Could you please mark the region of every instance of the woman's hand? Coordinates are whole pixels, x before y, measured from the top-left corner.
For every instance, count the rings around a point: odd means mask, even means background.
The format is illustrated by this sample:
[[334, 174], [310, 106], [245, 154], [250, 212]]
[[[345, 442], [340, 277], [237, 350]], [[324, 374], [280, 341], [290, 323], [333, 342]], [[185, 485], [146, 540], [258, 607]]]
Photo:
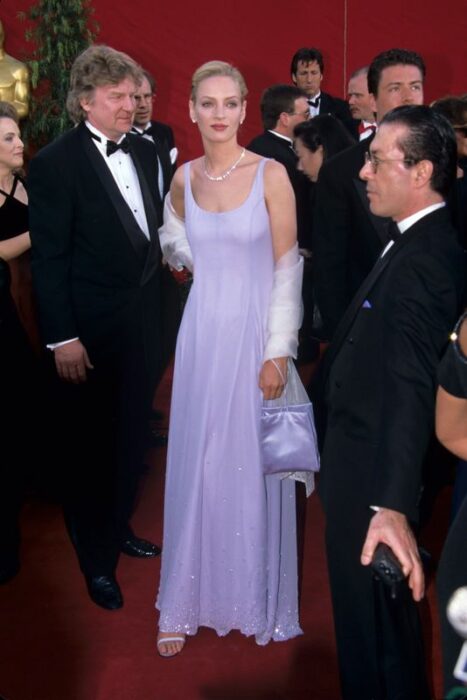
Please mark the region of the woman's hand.
[[[259, 377], [259, 386], [263, 393], [264, 399], [267, 400], [276, 399], [280, 397], [284, 388], [284, 382], [272, 360], [267, 360], [263, 365]], [[273, 359], [279, 367], [285, 381], [287, 380], [287, 357], [282, 357]]]

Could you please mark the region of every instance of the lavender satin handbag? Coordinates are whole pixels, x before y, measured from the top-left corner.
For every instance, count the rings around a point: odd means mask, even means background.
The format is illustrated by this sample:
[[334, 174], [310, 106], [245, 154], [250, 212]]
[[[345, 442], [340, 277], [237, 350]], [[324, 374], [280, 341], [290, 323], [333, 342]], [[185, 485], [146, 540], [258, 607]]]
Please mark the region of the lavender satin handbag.
[[[260, 433], [263, 473], [267, 475], [282, 473], [307, 472], [319, 472], [319, 458], [312, 406], [295, 368], [293, 361], [289, 357], [287, 382], [282, 397], [276, 400], [264, 401], [261, 412], [261, 422]], [[277, 363], [272, 361], [284, 381], [283, 375]]]

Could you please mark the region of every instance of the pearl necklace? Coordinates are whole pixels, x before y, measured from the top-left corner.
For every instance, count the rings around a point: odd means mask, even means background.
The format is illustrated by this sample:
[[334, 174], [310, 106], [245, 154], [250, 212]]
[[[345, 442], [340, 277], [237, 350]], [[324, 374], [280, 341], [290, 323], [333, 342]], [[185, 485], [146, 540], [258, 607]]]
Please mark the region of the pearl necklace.
[[245, 148], [243, 148], [241, 153], [237, 160], [233, 164], [232, 166], [219, 176], [212, 176], [207, 172], [206, 165], [206, 156], [204, 162], [204, 175], [211, 181], [216, 182], [220, 182], [228, 178], [237, 167], [245, 155]]

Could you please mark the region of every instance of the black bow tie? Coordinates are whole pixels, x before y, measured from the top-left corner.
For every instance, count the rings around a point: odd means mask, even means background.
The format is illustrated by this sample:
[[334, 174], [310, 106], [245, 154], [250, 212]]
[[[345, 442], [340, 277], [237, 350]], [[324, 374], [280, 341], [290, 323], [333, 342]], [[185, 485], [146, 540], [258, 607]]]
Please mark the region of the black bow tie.
[[108, 157], [120, 149], [125, 153], [129, 153], [130, 149], [130, 143], [126, 135], [119, 144], [115, 142], [110, 140], [107, 141], [106, 154]]
[[[117, 144], [117, 143], [108, 139], [107, 142], [106, 155], [109, 156], [115, 152], [120, 149], [126, 153], [130, 153], [130, 144], [129, 140], [126, 135], [121, 142]], [[101, 138], [88, 129], [89, 134], [91, 138], [99, 142], [103, 142]]]
[[318, 96], [315, 100], [311, 99], [311, 98], [307, 100], [308, 104], [312, 107], [314, 108], [318, 108], [320, 103], [320, 96]]
[[152, 125], [149, 125], [146, 129], [142, 130], [136, 129], [138, 128], [133, 127], [131, 131], [136, 134], [142, 136], [147, 135], [145, 134], [152, 135], [153, 129]]

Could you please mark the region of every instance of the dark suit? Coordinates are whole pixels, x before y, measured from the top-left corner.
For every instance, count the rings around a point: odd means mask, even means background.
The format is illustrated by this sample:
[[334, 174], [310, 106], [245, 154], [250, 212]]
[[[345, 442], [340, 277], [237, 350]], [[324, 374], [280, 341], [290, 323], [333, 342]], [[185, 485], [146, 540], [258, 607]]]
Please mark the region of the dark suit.
[[[176, 167], [175, 163], [171, 163], [170, 152], [175, 146], [174, 137], [171, 127], [163, 123], [151, 120], [149, 129], [144, 132], [151, 136], [157, 152], [162, 171], [163, 183], [163, 198], [170, 189], [170, 184]], [[133, 127], [132, 133], [138, 134], [137, 127]], [[160, 219], [162, 222], [162, 210], [160, 213]]]
[[370, 212], [364, 182], [358, 177], [364, 162], [364, 157], [373, 137], [369, 137], [326, 161], [321, 168], [316, 189], [316, 200], [313, 217], [313, 246], [315, 295], [327, 335], [331, 337], [355, 293], [372, 268], [377, 258], [387, 241], [387, 230], [388, 220], [375, 216]]
[[44, 344], [51, 344], [79, 337], [87, 351], [94, 369], [88, 371], [88, 382], [78, 385], [59, 381], [54, 372], [57, 414], [51, 422], [61, 453], [65, 487], [65, 509], [67, 521], [83, 572], [89, 576], [113, 574], [118, 559], [119, 545], [132, 512], [143, 448], [143, 436], [157, 372], [160, 340], [158, 326], [159, 304], [159, 248], [158, 239], [157, 162], [153, 145], [137, 136], [129, 135], [132, 158], [140, 185], [150, 237], [148, 241], [120, 192], [104, 159], [98, 151], [86, 126], [82, 123], [39, 152], [31, 162], [29, 188], [33, 278]]
[[424, 679], [423, 658], [416, 609], [405, 586], [399, 601], [391, 601], [381, 583], [374, 582], [369, 568], [360, 565], [360, 555], [372, 514], [371, 504], [403, 512], [411, 522], [417, 520], [422, 480], [423, 459], [433, 429], [436, 369], [461, 303], [464, 276], [462, 255], [447, 210], [443, 208], [424, 217], [403, 234], [376, 265], [352, 301], [337, 330], [326, 357], [328, 368], [327, 390], [328, 424], [322, 458], [320, 492], [326, 515], [326, 540], [343, 694], [343, 698], [355, 700], [413, 700], [428, 697]]
[[352, 118], [348, 104], [345, 100], [333, 96], [325, 92], [321, 92], [320, 97], [320, 102], [319, 115], [332, 114], [342, 122], [354, 138], [358, 138], [358, 121]]

